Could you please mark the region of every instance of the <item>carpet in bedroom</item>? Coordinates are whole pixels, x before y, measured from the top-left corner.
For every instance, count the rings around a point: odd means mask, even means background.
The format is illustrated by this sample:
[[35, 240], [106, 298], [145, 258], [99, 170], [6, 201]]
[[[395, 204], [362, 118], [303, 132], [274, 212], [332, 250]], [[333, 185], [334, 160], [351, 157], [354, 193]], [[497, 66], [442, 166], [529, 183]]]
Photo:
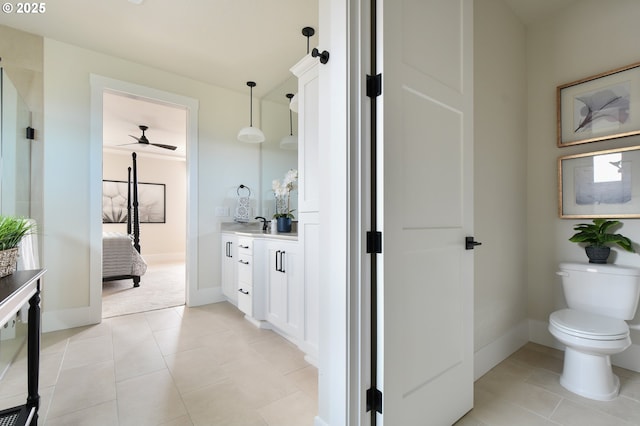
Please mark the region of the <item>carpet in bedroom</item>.
[[102, 289], [102, 317], [106, 318], [154, 310], [183, 305], [185, 301], [185, 263], [164, 263], [162, 264], [149, 264], [146, 274], [141, 277], [140, 287], [134, 288], [132, 279], [104, 282]]

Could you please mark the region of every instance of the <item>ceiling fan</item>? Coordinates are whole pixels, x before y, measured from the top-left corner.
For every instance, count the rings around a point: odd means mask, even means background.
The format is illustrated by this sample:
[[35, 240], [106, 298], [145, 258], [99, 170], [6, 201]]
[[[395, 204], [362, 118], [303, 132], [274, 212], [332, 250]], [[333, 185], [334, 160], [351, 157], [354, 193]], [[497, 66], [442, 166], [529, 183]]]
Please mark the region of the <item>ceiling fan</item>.
[[142, 136], [138, 137], [132, 135], [128, 135], [130, 136], [138, 141], [138, 143], [149, 145], [157, 146], [158, 147], [171, 150], [176, 150], [177, 147], [172, 145], [161, 144], [155, 143], [150, 143], [148, 139], [145, 135], [145, 132], [148, 128], [148, 126], [143, 125], [139, 125], [139, 128], [142, 132]]

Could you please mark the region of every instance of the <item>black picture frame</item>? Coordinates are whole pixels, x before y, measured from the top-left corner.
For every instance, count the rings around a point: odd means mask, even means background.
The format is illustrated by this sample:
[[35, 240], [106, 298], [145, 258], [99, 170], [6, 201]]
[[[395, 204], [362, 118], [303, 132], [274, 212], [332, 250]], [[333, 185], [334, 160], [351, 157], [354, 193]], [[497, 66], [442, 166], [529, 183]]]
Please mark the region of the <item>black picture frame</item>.
[[[139, 223], [166, 223], [166, 185], [158, 183], [138, 183], [138, 196], [139, 218]], [[110, 180], [103, 180], [103, 213], [102, 211], [103, 224], [110, 223], [127, 223], [127, 205], [128, 183], [124, 181]]]

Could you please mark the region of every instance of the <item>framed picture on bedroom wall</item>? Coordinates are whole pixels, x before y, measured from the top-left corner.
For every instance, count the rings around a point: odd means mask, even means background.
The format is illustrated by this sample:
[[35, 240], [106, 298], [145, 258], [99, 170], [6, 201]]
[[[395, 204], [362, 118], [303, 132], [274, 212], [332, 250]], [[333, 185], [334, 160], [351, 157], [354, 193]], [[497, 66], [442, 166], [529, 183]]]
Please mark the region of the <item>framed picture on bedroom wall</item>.
[[640, 218], [640, 146], [565, 156], [558, 159], [559, 212], [560, 218]]
[[[166, 189], [165, 184], [149, 183], [138, 183], [138, 191], [139, 219], [140, 223], [166, 223]], [[127, 223], [127, 211], [128, 183], [123, 181], [103, 180], [103, 223]]]
[[557, 146], [561, 147], [617, 138], [640, 134], [640, 61], [633, 64], [559, 86], [556, 91], [557, 101]]

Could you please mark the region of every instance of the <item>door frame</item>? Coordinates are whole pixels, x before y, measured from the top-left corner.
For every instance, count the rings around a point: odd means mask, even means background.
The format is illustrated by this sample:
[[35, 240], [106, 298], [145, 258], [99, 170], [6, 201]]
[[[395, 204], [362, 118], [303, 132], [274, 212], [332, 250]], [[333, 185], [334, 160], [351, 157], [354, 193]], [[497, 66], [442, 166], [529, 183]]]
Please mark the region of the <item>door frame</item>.
[[90, 276], [89, 309], [91, 320], [95, 323], [102, 322], [102, 228], [101, 213], [102, 209], [103, 111], [103, 92], [110, 91], [133, 95], [183, 107], [187, 112], [186, 157], [187, 185], [186, 208], [186, 250], [185, 259], [186, 281], [185, 285], [187, 306], [193, 306], [204, 303], [198, 295], [197, 267], [198, 249], [197, 243], [198, 229], [198, 215], [197, 204], [190, 201], [197, 200], [198, 190], [198, 101], [192, 98], [140, 85], [97, 75], [90, 74], [91, 94], [91, 120], [89, 174], [90, 199], [89, 203], [90, 223], [89, 227], [90, 255]]

